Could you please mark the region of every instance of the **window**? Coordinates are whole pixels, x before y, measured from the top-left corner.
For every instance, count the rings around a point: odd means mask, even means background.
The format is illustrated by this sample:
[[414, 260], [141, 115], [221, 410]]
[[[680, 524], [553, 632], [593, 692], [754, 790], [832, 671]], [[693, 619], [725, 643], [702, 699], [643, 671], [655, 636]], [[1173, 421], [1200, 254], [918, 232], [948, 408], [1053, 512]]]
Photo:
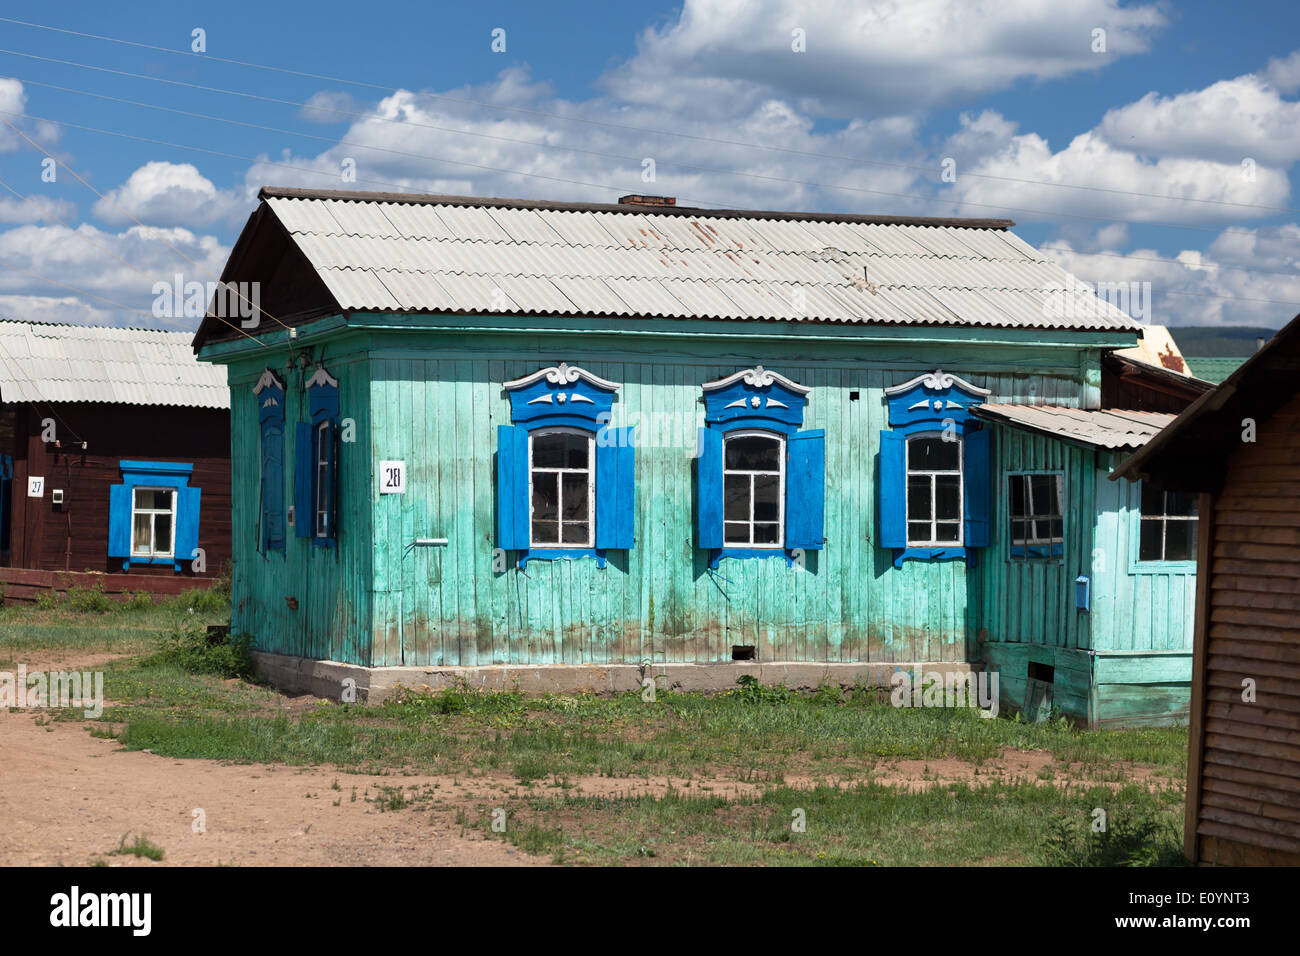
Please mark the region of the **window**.
[[1141, 504], [1139, 544], [1139, 561], [1195, 561], [1197, 547], [1197, 512], [1195, 494], [1165, 490], [1145, 481], [1141, 485]]
[[630, 550], [634, 544], [634, 452], [633, 428], [613, 426], [615, 394], [619, 386], [581, 368], [563, 362], [502, 384], [509, 397], [511, 424], [497, 427], [496, 468], [497, 548], [516, 553], [516, 568], [525, 569], [529, 560], [594, 559], [598, 568], [605, 568], [608, 550]]
[[133, 494], [131, 551], [132, 557], [149, 558], [173, 558], [175, 551], [175, 490], [168, 488], [149, 488], [135, 487]]
[[1014, 559], [1057, 557], [1063, 553], [1063, 475], [1058, 473], [1045, 474], [1013, 474], [1008, 476], [1008, 512], [1010, 524], [1010, 556]]
[[974, 385], [953, 374], [937, 370], [884, 389], [888, 410], [889, 429], [881, 430], [877, 476], [879, 510], [875, 539], [879, 546], [893, 551], [893, 565], [901, 569], [906, 560], [964, 559], [968, 567], [974, 567], [979, 549], [990, 544], [992, 488], [991, 440], [972, 410], [987, 400], [991, 391]]
[[337, 460], [337, 440], [340, 411], [338, 382], [320, 366], [305, 384], [308, 399], [309, 419], [295, 423], [294, 505], [295, 537], [312, 539], [315, 547], [334, 548], [338, 533], [337, 504], [339, 481], [339, 464]]
[[109, 486], [108, 517], [108, 556], [126, 572], [134, 565], [172, 565], [175, 571], [184, 571], [186, 562], [195, 562], [199, 556], [199, 534], [201, 511], [201, 489], [189, 486], [194, 466], [188, 463], [124, 460], [119, 462], [123, 483]]
[[729, 433], [724, 442], [724, 545], [729, 546], [764, 548], [781, 548], [783, 544], [784, 458], [784, 443], [781, 437], [759, 432]]
[[331, 536], [330, 521], [332, 494], [331, 456], [332, 448], [332, 434], [330, 422], [326, 421], [316, 426], [315, 459], [315, 533], [317, 537], [326, 538]]
[[530, 546], [588, 548], [593, 546], [593, 518], [595, 490], [592, 471], [595, 437], [593, 433], [575, 429], [556, 428], [535, 430], [530, 436]]
[[907, 438], [907, 480], [906, 489], [907, 543], [909, 547], [959, 546], [962, 540], [962, 439], [945, 439], [941, 434], [923, 433]]

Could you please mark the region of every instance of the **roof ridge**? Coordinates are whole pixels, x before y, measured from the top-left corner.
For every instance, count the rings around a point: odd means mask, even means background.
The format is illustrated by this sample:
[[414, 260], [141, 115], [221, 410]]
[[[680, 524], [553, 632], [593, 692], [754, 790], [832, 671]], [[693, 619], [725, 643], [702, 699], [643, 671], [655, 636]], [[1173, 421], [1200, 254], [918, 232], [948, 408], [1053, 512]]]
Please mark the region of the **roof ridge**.
[[885, 225], [910, 225], [928, 227], [949, 227], [1005, 231], [1015, 226], [1014, 220], [992, 218], [933, 217], [763, 210], [727, 209], [681, 206], [648, 206], [612, 203], [567, 202], [547, 200], [436, 194], [353, 191], [271, 186], [259, 189], [258, 200], [277, 198], [354, 202], [393, 203], [586, 212], [608, 212], [620, 214], [654, 216], [704, 216], [715, 218], [832, 222], [850, 222]]

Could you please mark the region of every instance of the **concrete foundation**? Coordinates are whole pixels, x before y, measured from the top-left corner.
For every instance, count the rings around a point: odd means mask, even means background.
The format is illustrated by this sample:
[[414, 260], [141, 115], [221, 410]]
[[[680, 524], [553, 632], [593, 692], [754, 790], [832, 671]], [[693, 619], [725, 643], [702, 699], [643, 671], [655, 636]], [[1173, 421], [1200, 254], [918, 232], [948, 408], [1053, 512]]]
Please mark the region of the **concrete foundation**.
[[608, 694], [641, 689], [644, 678], [653, 678], [658, 690], [721, 691], [735, 688], [738, 677], [748, 674], [769, 685], [808, 690], [832, 683], [848, 688], [858, 685], [889, 687], [892, 673], [901, 670], [943, 674], [966, 674], [979, 670], [966, 662], [873, 663], [757, 662], [692, 663], [581, 665], [489, 665], [473, 667], [370, 667], [253, 651], [257, 673], [273, 685], [289, 693], [304, 693], [329, 700], [345, 700], [344, 691], [355, 691], [355, 703], [380, 703], [400, 687], [434, 691], [461, 686], [484, 691], [516, 691], [528, 694], [559, 693], [587, 693]]

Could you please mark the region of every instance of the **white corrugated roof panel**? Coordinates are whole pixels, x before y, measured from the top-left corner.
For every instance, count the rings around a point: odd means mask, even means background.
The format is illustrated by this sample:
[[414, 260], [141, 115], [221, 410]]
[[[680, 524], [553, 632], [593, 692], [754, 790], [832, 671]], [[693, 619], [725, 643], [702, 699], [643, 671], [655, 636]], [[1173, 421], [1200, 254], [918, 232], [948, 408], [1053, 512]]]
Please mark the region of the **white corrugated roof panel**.
[[364, 199], [364, 194], [272, 195], [266, 198], [343, 309], [494, 312], [493, 289], [509, 290], [510, 309], [520, 312], [799, 320], [1072, 329], [1136, 330], [1139, 324], [1106, 302], [1074, 292], [1051, 295], [1070, 283], [1070, 276], [1049, 258], [1004, 229], [942, 221], [930, 223], [807, 218], [776, 213], [662, 212], [650, 207], [553, 208], [503, 200], [477, 201], [449, 197]]
[[1107, 449], [1134, 449], [1142, 447], [1175, 418], [1174, 414], [1117, 409], [1088, 410], [1058, 406], [1036, 406], [1013, 404], [984, 404], [972, 409], [978, 417], [1014, 427], [1022, 428]]
[[91, 402], [219, 408], [230, 407], [224, 367], [199, 360], [193, 353], [190, 333], [11, 321], [0, 321], [0, 402]]

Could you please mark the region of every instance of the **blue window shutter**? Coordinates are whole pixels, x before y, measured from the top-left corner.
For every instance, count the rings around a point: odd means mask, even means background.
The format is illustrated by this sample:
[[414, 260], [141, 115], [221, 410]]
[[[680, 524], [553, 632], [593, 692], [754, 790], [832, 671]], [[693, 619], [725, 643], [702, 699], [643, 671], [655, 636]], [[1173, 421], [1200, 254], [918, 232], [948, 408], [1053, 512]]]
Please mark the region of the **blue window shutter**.
[[788, 437], [786, 445], [787, 451], [785, 508], [785, 545], [787, 549], [817, 550], [823, 548], [824, 536], [825, 487], [825, 430], [808, 430]]
[[705, 549], [722, 548], [724, 540], [723, 529], [723, 444], [721, 432], [707, 427], [699, 431], [700, 454], [697, 463], [697, 547]]
[[264, 549], [284, 551], [285, 544], [284, 471], [283, 467], [284, 445], [282, 428], [269, 427], [264, 435], [263, 450], [264, 455], [262, 495], [263, 525], [262, 533]]
[[131, 500], [131, 489], [125, 485], [110, 485], [108, 553], [109, 557], [119, 557], [128, 558], [130, 554], [130, 537], [132, 517]]
[[633, 547], [634, 484], [632, 429], [625, 427], [606, 431], [611, 443], [602, 445], [598, 440], [596, 450], [596, 507], [595, 546], [599, 549], [629, 549]]
[[906, 500], [905, 493], [906, 471], [906, 436], [893, 431], [882, 431], [879, 461], [879, 485], [880, 519], [878, 531], [878, 544], [886, 548], [906, 548]]
[[964, 542], [967, 547], [984, 547], [990, 544], [991, 475], [990, 434], [987, 429], [967, 433], [963, 438], [964, 502]]
[[328, 522], [327, 527], [327, 537], [331, 539], [337, 538], [339, 532], [338, 525], [338, 509], [337, 504], [339, 499], [338, 478], [338, 429], [331, 423], [324, 440], [328, 443], [326, 449], [327, 471], [329, 478], [329, 485], [327, 503]]
[[179, 487], [177, 491], [177, 504], [175, 558], [177, 562], [193, 560], [195, 550], [198, 546], [201, 497], [201, 489], [189, 487]]
[[498, 427], [497, 478], [498, 547], [507, 550], [525, 550], [529, 547], [528, 456], [528, 431], [522, 427], [502, 425]]
[[295, 536], [302, 538], [309, 538], [313, 536], [314, 516], [313, 485], [314, 465], [312, 458], [312, 427], [310, 423], [298, 422], [295, 429], [295, 470], [294, 474]]

